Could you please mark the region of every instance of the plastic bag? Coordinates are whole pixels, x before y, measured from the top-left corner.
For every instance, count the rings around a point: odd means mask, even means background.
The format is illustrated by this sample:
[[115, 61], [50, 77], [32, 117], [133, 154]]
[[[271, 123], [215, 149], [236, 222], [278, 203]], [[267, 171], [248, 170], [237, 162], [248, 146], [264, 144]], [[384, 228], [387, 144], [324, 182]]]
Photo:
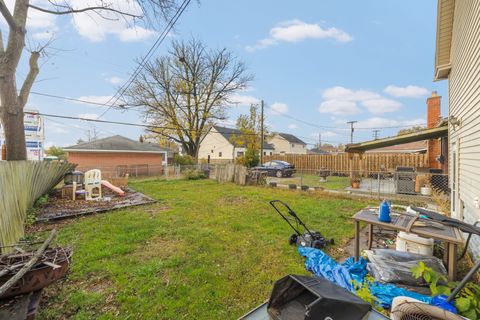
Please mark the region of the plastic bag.
[[412, 268], [417, 266], [421, 260], [426, 266], [431, 268], [440, 275], [446, 276], [446, 270], [441, 260], [435, 257], [400, 251], [385, 249], [375, 249], [366, 251], [369, 262], [367, 266], [368, 271], [375, 279], [377, 281], [384, 283], [396, 283], [414, 286], [425, 286], [427, 285], [423, 278], [415, 279], [412, 275]]

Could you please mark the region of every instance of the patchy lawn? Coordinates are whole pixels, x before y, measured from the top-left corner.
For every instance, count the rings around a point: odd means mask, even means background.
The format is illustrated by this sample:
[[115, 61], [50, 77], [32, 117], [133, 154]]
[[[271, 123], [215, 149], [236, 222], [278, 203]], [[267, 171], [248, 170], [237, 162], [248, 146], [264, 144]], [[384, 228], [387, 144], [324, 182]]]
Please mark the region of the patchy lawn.
[[275, 181], [282, 184], [288, 184], [307, 185], [311, 187], [322, 187], [328, 190], [342, 190], [350, 186], [349, 177], [331, 176], [327, 177], [327, 182], [320, 182], [320, 178], [318, 175], [308, 174], [300, 174], [296, 173], [293, 177], [285, 178], [281, 178], [269, 177], [267, 181]]
[[342, 246], [353, 233], [352, 214], [367, 204], [363, 201], [266, 188], [242, 187], [231, 184], [220, 185], [213, 181], [176, 181], [146, 180], [133, 182], [131, 187], [158, 200], [157, 204], [116, 211], [83, 218], [61, 225], [58, 240], [65, 245], [70, 244], [74, 249], [72, 269], [67, 279], [47, 289], [41, 304], [39, 319], [235, 319], [268, 298], [273, 281], [289, 273], [306, 274], [302, 260], [294, 247], [288, 246], [289, 228], [268, 204], [268, 200], [279, 199], [286, 201], [309, 225], [320, 229], [326, 236], [335, 238], [337, 246]]

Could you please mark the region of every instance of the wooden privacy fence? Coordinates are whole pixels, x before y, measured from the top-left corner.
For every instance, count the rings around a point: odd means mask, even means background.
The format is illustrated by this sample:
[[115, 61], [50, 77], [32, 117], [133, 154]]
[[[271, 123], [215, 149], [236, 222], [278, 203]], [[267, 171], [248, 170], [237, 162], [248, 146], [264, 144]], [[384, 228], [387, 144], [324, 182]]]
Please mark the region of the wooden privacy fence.
[[316, 170], [321, 168], [325, 168], [333, 172], [347, 172], [351, 170], [359, 170], [369, 172], [381, 171], [383, 165], [385, 170], [395, 170], [397, 166], [428, 167], [428, 158], [426, 154], [417, 154], [397, 153], [393, 154], [379, 153], [367, 153], [362, 155], [362, 159], [358, 154], [353, 155], [352, 161], [349, 158], [349, 154], [345, 153], [329, 154], [324, 155], [306, 154], [305, 155], [295, 154], [264, 156], [264, 162], [272, 160], [282, 160], [294, 164], [297, 170]]
[[0, 246], [9, 246], [18, 242], [19, 239], [24, 236], [24, 226], [27, 215], [27, 210], [31, 207], [38, 198], [46, 193], [57, 184], [58, 184], [66, 173], [74, 169], [75, 165], [66, 163], [31, 161], [16, 161], [10, 162], [4, 161], [0, 161]]
[[221, 183], [229, 182], [233, 182], [241, 185], [245, 185], [247, 177], [248, 171], [246, 167], [240, 165], [230, 164], [220, 165], [215, 166], [214, 171], [214, 176], [217, 181]]

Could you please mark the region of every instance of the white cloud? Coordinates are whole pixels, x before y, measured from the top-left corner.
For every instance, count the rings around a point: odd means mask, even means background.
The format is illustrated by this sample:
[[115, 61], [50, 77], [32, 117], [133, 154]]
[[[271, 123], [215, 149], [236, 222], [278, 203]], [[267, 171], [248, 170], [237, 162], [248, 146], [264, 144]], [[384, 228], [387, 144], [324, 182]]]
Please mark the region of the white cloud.
[[78, 114], [77, 117], [87, 119], [95, 120], [100, 119], [100, 115], [95, 113], [81, 113], [83, 114]]
[[325, 131], [327, 132], [322, 132], [321, 135], [322, 139], [324, 137], [333, 137], [338, 135], [338, 133], [331, 131]]
[[379, 128], [394, 127], [407, 126], [424, 125], [426, 120], [421, 118], [406, 120], [400, 120], [388, 118], [377, 117], [373, 117], [365, 120], [362, 120], [355, 124], [355, 127], [362, 128]]
[[[94, 42], [98, 42], [104, 40], [107, 36], [112, 35], [116, 36], [119, 40], [124, 42], [141, 41], [148, 39], [154, 36], [156, 32], [152, 30], [146, 29], [140, 26], [135, 26], [134, 18], [125, 15], [120, 17], [115, 13], [107, 11], [102, 11], [102, 17], [95, 15], [84, 13], [72, 15], [71, 20], [74, 27], [80, 35]], [[142, 11], [137, 1], [110, 0], [109, 4], [111, 8], [137, 15], [141, 15]], [[69, 4], [76, 9], [85, 7], [96, 3], [98, 5], [101, 0], [68, 0]]]
[[288, 112], [288, 105], [284, 103], [274, 102], [270, 107], [272, 114], [283, 114]]
[[409, 85], [405, 87], [400, 87], [393, 85], [388, 85], [384, 90], [384, 92], [392, 96], [397, 97], [415, 98], [419, 98], [427, 96], [429, 94], [429, 90], [425, 88], [417, 86], [411, 85]]
[[288, 127], [290, 129], [295, 129], [299, 127], [295, 124], [289, 124]]
[[113, 77], [109, 77], [105, 79], [108, 82], [114, 85], [115, 85], [119, 84], [123, 82], [123, 79], [119, 77], [115, 76], [111, 76]]
[[[101, 96], [89, 95], [91, 96], [82, 96], [76, 99], [81, 100], [91, 102], [95, 104], [99, 103], [100, 104], [105, 104], [113, 102], [112, 100], [111, 102], [112, 97], [111, 95]], [[74, 103], [83, 103], [81, 102], [75, 102], [74, 100]]]
[[353, 101], [339, 100], [328, 100], [321, 103], [319, 110], [322, 113], [328, 113], [341, 116], [356, 114], [360, 113], [361, 109], [357, 105], [357, 103]]
[[345, 88], [340, 86], [329, 88], [323, 92], [322, 97], [326, 100], [336, 100], [357, 101], [361, 101], [380, 98], [380, 95], [376, 93], [371, 91], [361, 90], [353, 90]]
[[229, 98], [229, 104], [233, 105], [244, 106], [248, 106], [252, 104], [256, 104], [260, 102], [260, 100], [255, 97], [248, 95], [232, 94]]
[[146, 29], [142, 27], [138, 26], [134, 28], [127, 28], [122, 30], [118, 32], [118, 36], [120, 40], [124, 42], [128, 42], [141, 41], [146, 40], [154, 36], [156, 33], [154, 30]]
[[402, 104], [396, 101], [390, 99], [381, 98], [377, 99], [366, 100], [361, 103], [368, 109], [370, 113], [375, 114], [377, 114], [397, 111], [401, 108]]
[[362, 110], [358, 105], [359, 103], [371, 113], [376, 114], [398, 111], [402, 105], [400, 102], [390, 99], [388, 99], [373, 91], [363, 90], [354, 90], [339, 86], [336, 86], [325, 90], [322, 95], [323, 101], [320, 106], [319, 111], [322, 113], [328, 113], [339, 116], [343, 116], [360, 113]]
[[53, 38], [54, 37], [54, 33], [49, 31], [44, 31], [40, 32], [36, 32], [32, 34], [32, 38], [36, 40], [49, 40]]
[[311, 24], [298, 20], [292, 20], [279, 23], [269, 31], [270, 36], [267, 38], [259, 40], [256, 44], [246, 47], [247, 51], [252, 52], [256, 50], [265, 48], [283, 42], [294, 43], [303, 41], [307, 39], [325, 39], [329, 38], [342, 43], [348, 42], [353, 40], [353, 37], [344, 31], [335, 27], [323, 28], [318, 24], [313, 23]]

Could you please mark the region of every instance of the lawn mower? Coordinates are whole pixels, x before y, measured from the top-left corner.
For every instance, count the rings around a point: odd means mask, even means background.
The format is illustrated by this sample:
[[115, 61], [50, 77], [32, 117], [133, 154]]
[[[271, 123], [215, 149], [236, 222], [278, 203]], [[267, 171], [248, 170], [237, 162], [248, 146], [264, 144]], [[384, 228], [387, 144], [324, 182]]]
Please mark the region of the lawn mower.
[[[289, 240], [289, 244], [291, 245], [295, 244], [299, 246], [307, 247], [311, 247], [319, 249], [325, 248], [327, 245], [335, 243], [333, 239], [326, 239], [320, 232], [316, 231], [310, 230], [290, 207], [285, 203], [279, 200], [271, 200], [270, 204], [295, 232], [295, 233], [290, 236]], [[280, 206], [283, 206], [283, 209], [280, 209]]]

